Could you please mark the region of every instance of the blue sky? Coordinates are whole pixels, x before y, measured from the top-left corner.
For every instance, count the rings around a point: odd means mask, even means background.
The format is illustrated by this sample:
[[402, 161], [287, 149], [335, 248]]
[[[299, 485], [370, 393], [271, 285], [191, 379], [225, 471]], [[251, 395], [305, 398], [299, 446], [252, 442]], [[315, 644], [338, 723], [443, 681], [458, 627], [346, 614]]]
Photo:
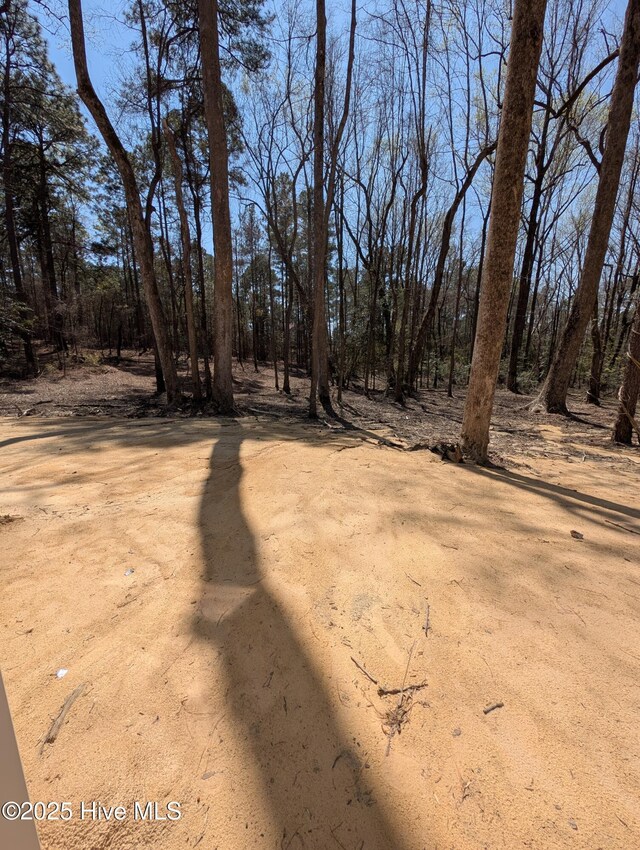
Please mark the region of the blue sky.
[[[122, 80], [130, 66], [130, 47], [136, 36], [136, 32], [128, 28], [124, 22], [126, 9], [131, 7], [131, 0], [83, 0], [86, 44], [89, 69], [94, 86], [106, 107], [114, 124], [118, 125], [118, 116], [114, 108], [114, 96], [121, 87]], [[42, 23], [49, 50], [49, 55], [64, 83], [75, 90], [76, 83], [66, 16], [66, 0], [44, 0], [62, 21], [47, 13], [36, 3], [32, 3], [32, 9]], [[622, 20], [627, 0], [610, 0], [604, 20], [607, 29], [617, 29], [611, 18]], [[344, 10], [345, 0], [339, 0], [338, 4], [333, 0], [329, 5], [328, 12], [334, 23], [343, 18], [345, 29], [348, 25], [348, 16]], [[359, 17], [361, 21], [363, 11], [375, 7], [374, 2], [365, 0], [360, 7]], [[82, 105], [89, 131], [97, 135], [95, 126]], [[205, 240], [209, 251], [211, 240], [210, 225], [205, 222]], [[278, 9], [276, 0], [266, 0], [265, 6]], [[234, 214], [238, 215], [240, 203], [235, 199], [232, 204]]]
[[[124, 23], [125, 11], [131, 4], [122, 0], [114, 0], [108, 3], [103, 0], [83, 0], [83, 8], [89, 68], [96, 91], [109, 103], [111, 92], [118, 88], [120, 68], [127, 63], [127, 56], [130, 45], [135, 36]], [[66, 21], [66, 4], [63, 0], [55, 0], [50, 7], [56, 15], [64, 15], [65, 21], [61, 23], [48, 15], [37, 4], [33, 4], [33, 10], [45, 28], [45, 34], [49, 47], [49, 54], [64, 82], [75, 89], [75, 76]], [[608, 13], [622, 19], [626, 6], [626, 0], [610, 0]], [[368, 3], [364, 2], [360, 8], [366, 9]], [[345, 27], [348, 18], [345, 14]]]
[[[83, 0], [83, 9], [87, 54], [90, 73], [97, 92], [108, 104], [112, 94], [118, 87], [120, 69], [127, 64], [127, 53], [135, 35], [124, 23], [124, 10], [129, 4], [116, 0], [107, 5], [103, 0]], [[49, 55], [63, 81], [75, 90], [76, 82], [67, 22], [66, 4], [61, 0], [50, 6], [55, 14], [65, 15], [61, 23], [34, 4], [32, 8], [42, 24], [49, 49]]]

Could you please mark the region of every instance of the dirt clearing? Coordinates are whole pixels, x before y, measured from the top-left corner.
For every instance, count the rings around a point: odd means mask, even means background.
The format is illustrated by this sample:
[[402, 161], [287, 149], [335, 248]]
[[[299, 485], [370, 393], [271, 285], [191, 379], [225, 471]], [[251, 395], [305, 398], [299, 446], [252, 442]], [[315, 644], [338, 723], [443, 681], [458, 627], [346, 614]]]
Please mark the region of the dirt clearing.
[[[132, 808], [134, 801], [179, 801], [183, 817], [175, 822], [89, 821], [38, 824], [43, 849], [220, 848], [451, 850], [534, 848], [628, 849], [640, 845], [640, 746], [637, 718], [640, 702], [640, 509], [637, 453], [612, 466], [575, 433], [568, 463], [565, 431], [550, 424], [531, 426], [542, 452], [514, 460], [508, 472], [444, 463], [430, 453], [398, 451], [352, 433], [256, 418], [248, 421], [7, 418], [0, 423], [2, 584], [0, 659], [32, 800], [93, 801]], [[45, 740], [64, 703], [83, 684], [51, 744]]]

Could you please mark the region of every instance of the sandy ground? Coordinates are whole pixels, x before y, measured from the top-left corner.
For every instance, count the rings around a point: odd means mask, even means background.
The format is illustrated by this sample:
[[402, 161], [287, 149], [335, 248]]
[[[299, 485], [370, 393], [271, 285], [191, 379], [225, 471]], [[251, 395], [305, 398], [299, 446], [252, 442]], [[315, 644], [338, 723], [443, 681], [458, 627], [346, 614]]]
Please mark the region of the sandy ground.
[[[637, 719], [640, 706], [640, 507], [638, 450], [611, 458], [562, 425], [531, 425], [532, 443], [548, 450], [513, 458], [508, 472], [444, 463], [429, 452], [399, 452], [362, 435], [257, 417], [241, 420], [0, 419], [1, 516], [2, 580], [0, 659], [32, 800], [71, 801], [73, 820], [38, 824], [43, 850], [73, 850], [303, 848], [358, 850], [512, 850], [519, 847], [624, 850], [640, 846], [640, 744]], [[142, 823], [133, 819], [133, 801], [181, 802], [181, 820]], [[78, 819], [81, 800], [128, 806], [126, 820], [106, 823]], [[54, 744], [42, 743], [67, 697], [83, 682], [86, 688], [72, 706]], [[401, 694], [379, 695], [377, 687], [402, 689]]]

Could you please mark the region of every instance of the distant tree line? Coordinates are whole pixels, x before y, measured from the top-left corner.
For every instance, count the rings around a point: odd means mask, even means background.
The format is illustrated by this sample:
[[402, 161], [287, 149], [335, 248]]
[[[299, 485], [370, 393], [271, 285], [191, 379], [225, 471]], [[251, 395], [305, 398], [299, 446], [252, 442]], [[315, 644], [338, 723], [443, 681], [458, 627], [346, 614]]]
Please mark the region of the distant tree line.
[[[507, 2], [500, 0], [389, 0], [326, 14], [324, 1], [281, 3], [271, 18], [258, 0], [132, 0], [127, 13], [134, 57], [116, 99], [100, 100], [87, 61], [81, 0], [68, 0], [68, 22], [78, 93], [64, 86], [50, 62], [38, 19], [26, 0], [7, 0], [0, 11], [2, 214], [0, 225], [0, 363], [4, 372], [35, 376], [44, 345], [62, 362], [92, 347], [119, 357], [124, 348], [154, 349], [159, 390], [178, 400], [178, 359], [186, 354], [194, 399], [209, 399], [221, 413], [233, 412], [232, 360], [273, 370], [275, 385], [288, 394], [293, 367], [310, 375], [310, 416], [356, 382], [365, 393], [384, 392], [400, 403], [422, 388], [441, 387], [451, 394], [469, 384], [463, 439], [468, 453], [485, 460], [495, 384], [537, 395], [533, 408], [563, 413], [571, 386], [596, 405], [607, 392], [620, 391], [616, 440], [632, 442], [639, 379], [640, 133], [636, 87], [640, 54], [640, 0], [629, 0], [624, 22], [606, 0]], [[80, 100], [92, 119], [83, 120]]]

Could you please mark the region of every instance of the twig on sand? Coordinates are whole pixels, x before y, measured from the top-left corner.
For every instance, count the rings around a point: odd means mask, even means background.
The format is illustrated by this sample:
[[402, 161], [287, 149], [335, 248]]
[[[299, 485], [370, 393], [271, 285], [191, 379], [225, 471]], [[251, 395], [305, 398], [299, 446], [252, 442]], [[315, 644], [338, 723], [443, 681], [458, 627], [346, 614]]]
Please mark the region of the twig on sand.
[[209, 806], [208, 805], [205, 814], [203, 826], [203, 830], [195, 841], [193, 847], [197, 846], [202, 840], [205, 834], [206, 830], [207, 823], [209, 810]]
[[426, 681], [421, 683], [407, 685], [402, 688], [385, 688], [381, 686], [378, 687], [378, 695], [382, 697], [383, 696], [395, 695], [420, 690], [427, 687], [428, 683]]
[[373, 683], [377, 685], [379, 681], [373, 677], [352, 655], [351, 660], [366, 677]]
[[421, 583], [420, 583], [407, 573], [405, 571], [405, 575], [415, 584], [420, 587], [422, 587]]
[[74, 702], [82, 693], [86, 687], [86, 683], [81, 683], [67, 698], [64, 703], [57, 716], [52, 723], [42, 744], [40, 750], [41, 755], [44, 749], [45, 744], [53, 744], [58, 736], [67, 714]]
[[342, 843], [337, 837], [334, 832], [342, 826], [342, 822], [340, 822], [337, 826], [333, 827], [330, 827], [330, 830], [331, 834], [335, 841], [342, 850], [346, 850], [346, 849]]
[[427, 603], [426, 608], [426, 617], [424, 629], [425, 633], [425, 636], [428, 637], [428, 635], [430, 628], [430, 607], [429, 603]]
[[487, 706], [483, 709], [483, 713], [486, 715], [497, 709], [504, 707], [504, 702], [497, 702]]
[[640, 534], [640, 532], [615, 522], [607, 519], [605, 522], [633, 534]]
[[139, 596], [135, 596], [117, 604], [116, 608], [120, 609], [130, 604], [135, 601], [139, 598]]

